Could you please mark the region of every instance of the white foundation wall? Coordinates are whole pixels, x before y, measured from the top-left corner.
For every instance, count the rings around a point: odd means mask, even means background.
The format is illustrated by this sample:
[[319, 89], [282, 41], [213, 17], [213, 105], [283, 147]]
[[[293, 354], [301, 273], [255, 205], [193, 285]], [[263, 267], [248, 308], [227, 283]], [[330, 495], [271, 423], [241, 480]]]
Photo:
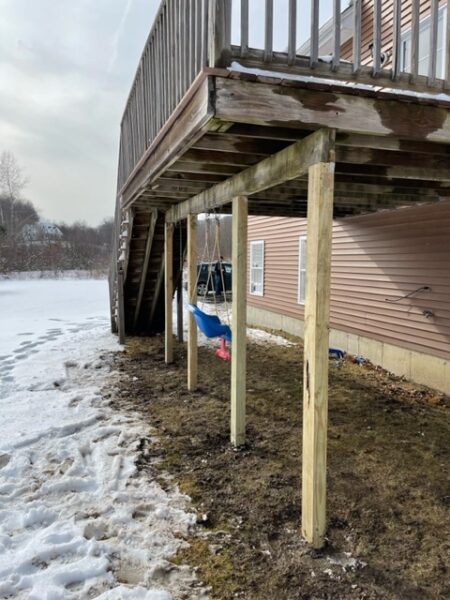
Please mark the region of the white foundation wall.
[[[340, 348], [352, 355], [360, 355], [386, 370], [416, 383], [430, 387], [450, 395], [450, 361], [441, 358], [411, 350], [351, 333], [335, 329], [330, 329], [330, 346]], [[303, 338], [304, 334], [304, 324], [302, 320], [249, 305], [247, 309], [247, 322], [248, 326], [262, 327], [282, 331]]]

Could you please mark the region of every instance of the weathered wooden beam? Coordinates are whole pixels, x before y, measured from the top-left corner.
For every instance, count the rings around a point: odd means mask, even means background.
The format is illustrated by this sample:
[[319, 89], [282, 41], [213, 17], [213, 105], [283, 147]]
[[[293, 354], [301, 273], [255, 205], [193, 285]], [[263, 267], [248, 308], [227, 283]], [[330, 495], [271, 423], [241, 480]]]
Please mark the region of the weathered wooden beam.
[[244, 195], [233, 198], [232, 237], [233, 292], [232, 317], [232, 354], [231, 377], [231, 443], [237, 447], [241, 446], [245, 443], [246, 381], [246, 330], [247, 266], [247, 238], [248, 200]]
[[[196, 304], [197, 298], [197, 215], [189, 215], [187, 219], [187, 260], [188, 282], [188, 299], [190, 304]], [[188, 390], [193, 391], [197, 388], [198, 370], [197, 326], [193, 315], [189, 310], [188, 317], [188, 337], [187, 341], [188, 359]]]
[[360, 135], [347, 133], [337, 132], [336, 137], [336, 146], [346, 146], [360, 148], [368, 148], [382, 150], [408, 152], [416, 154], [428, 154], [450, 156], [450, 144], [427, 142], [422, 140], [418, 141], [405, 140], [393, 137], [378, 136], [372, 135]]
[[275, 85], [216, 77], [215, 115], [222, 120], [236, 123], [304, 129], [308, 127], [329, 127], [352, 133], [387, 136], [395, 136], [402, 139], [448, 143], [450, 139], [450, 113], [447, 108], [391, 99], [378, 99], [329, 91], [312, 90], [299, 87]]
[[320, 163], [309, 168], [309, 178], [307, 238], [307, 283], [305, 311], [304, 358], [303, 402], [302, 497], [302, 533], [306, 540], [318, 549], [323, 545], [326, 525], [326, 464], [328, 401], [328, 361], [332, 231], [333, 209], [333, 189], [334, 167], [333, 163]]
[[231, 13], [232, 11], [231, 0], [209, 0], [209, 66], [214, 67], [227, 67], [231, 60]]
[[152, 301], [149, 315], [148, 322], [149, 326], [151, 327], [154, 319], [160, 296], [162, 286], [164, 278], [164, 270], [165, 262], [163, 256], [160, 262], [156, 279]]
[[124, 276], [123, 267], [119, 264], [117, 274], [117, 301], [118, 305], [117, 310], [118, 329], [119, 335], [119, 343], [124, 345], [125, 341], [125, 318], [124, 295]]
[[164, 247], [165, 275], [165, 361], [167, 365], [173, 362], [173, 320], [172, 313], [173, 291], [173, 232], [174, 228], [173, 224], [166, 223], [165, 226]]
[[[319, 78], [332, 79], [330, 87], [337, 91], [345, 91], [346, 83], [351, 82], [361, 85], [382, 86], [388, 90], [398, 89], [400, 94], [405, 91], [422, 92], [431, 92], [427, 77], [419, 75], [414, 83], [411, 82], [409, 73], [400, 73], [396, 80], [392, 80], [392, 69], [383, 69], [375, 81], [373, 74], [373, 66], [359, 64], [359, 69], [355, 69], [353, 63], [341, 61], [336, 72], [330, 74], [330, 65], [328, 61], [319, 60], [314, 67], [314, 75]], [[287, 52], [274, 52], [272, 61], [264, 65], [264, 69], [268, 71], [274, 71], [273, 77], [280, 80], [289, 75], [311, 76], [310, 56], [297, 56], [293, 65], [286, 64]], [[251, 48], [245, 58], [240, 61], [243, 67], [260, 69], [263, 62], [264, 49]], [[432, 93], [438, 93], [444, 89], [443, 81], [436, 80], [435, 84], [432, 89]], [[241, 71], [231, 71], [230, 79], [243, 78], [248, 77], [246, 73], [242, 75]], [[325, 85], [321, 82], [316, 83], [309, 81], [307, 85], [312, 88], [320, 89]], [[240, 57], [240, 51], [238, 47], [232, 46], [233, 57], [237, 59]], [[268, 75], [254, 75], [255, 78], [263, 79]], [[362, 0], [355, 0], [356, 6], [361, 4]], [[380, 96], [387, 92], [379, 91]], [[360, 41], [356, 38], [356, 47]], [[364, 94], [364, 89], [360, 89], [360, 93]], [[357, 30], [358, 39], [360, 30]]]
[[[450, 156], [437, 155], [424, 153], [420, 154], [408, 152], [384, 150], [369, 148], [336, 146], [336, 162], [355, 164], [361, 164], [380, 165], [388, 167], [403, 167], [406, 169], [413, 167], [423, 169], [429, 169], [436, 173], [439, 170], [450, 173]], [[442, 179], [449, 179], [448, 174]]]
[[235, 152], [222, 152], [221, 149], [216, 147], [207, 150], [193, 149], [188, 150], [182, 157], [183, 162], [196, 162], [209, 164], [228, 165], [242, 167], [252, 166], [264, 158], [264, 153], [259, 153], [251, 154]]
[[[183, 343], [184, 339], [183, 322], [183, 277], [181, 272], [178, 285], [177, 288], [177, 338], [180, 343]], [[181, 271], [182, 271], [183, 265], [180, 266]]]
[[385, 179], [387, 182], [393, 179], [398, 179], [413, 180], [413, 185], [417, 185], [421, 182], [427, 181], [434, 182], [446, 182], [450, 181], [450, 171], [445, 168], [440, 168], [412, 166], [389, 166], [372, 164], [336, 163], [336, 174], [340, 174], [351, 175], [357, 177], [368, 177], [375, 176], [381, 179]]
[[148, 226], [146, 245], [145, 248], [145, 254], [142, 268], [140, 281], [134, 317], [134, 326], [136, 326], [141, 308], [144, 291], [146, 282], [152, 245], [157, 218], [157, 209], [151, 213], [149, 228]]
[[328, 161], [334, 148], [334, 132], [330, 130], [320, 130], [273, 155], [247, 169], [182, 203], [169, 209], [166, 214], [166, 222], [176, 222], [191, 214], [199, 214], [218, 207], [230, 202], [232, 198], [242, 195], [247, 196], [300, 176], [305, 173], [312, 164]]

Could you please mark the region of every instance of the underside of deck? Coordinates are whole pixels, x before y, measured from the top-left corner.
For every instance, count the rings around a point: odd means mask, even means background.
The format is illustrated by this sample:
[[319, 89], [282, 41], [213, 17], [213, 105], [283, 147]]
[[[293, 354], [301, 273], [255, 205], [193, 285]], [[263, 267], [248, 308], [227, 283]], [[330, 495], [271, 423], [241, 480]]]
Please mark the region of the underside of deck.
[[[423, 202], [431, 202], [450, 195], [450, 119], [448, 114], [449, 102], [436, 98], [323, 83], [308, 82], [237, 72], [208, 69], [199, 76], [185, 98], [140, 162], [121, 191], [122, 207], [138, 211], [156, 208], [164, 211], [226, 180], [273, 155], [320, 128], [330, 128], [336, 131], [334, 217], [338, 218]], [[306, 216], [307, 196], [307, 174], [249, 196], [249, 215]], [[228, 203], [221, 206], [220, 212], [229, 212]]]
[[[187, 246], [188, 295], [191, 303], [196, 303], [197, 249], [197, 214], [214, 211], [233, 213], [233, 293], [231, 391], [231, 443], [238, 448], [245, 443], [247, 249], [247, 215], [308, 217], [307, 293], [305, 312], [303, 411], [302, 535], [317, 548], [323, 546], [326, 527], [326, 435], [332, 219], [437, 201], [450, 195], [450, 103], [444, 98], [340, 83], [279, 78], [274, 75], [215, 69], [203, 70], [126, 180], [118, 196], [122, 228], [127, 223], [119, 264], [118, 290], [119, 330], [123, 340], [125, 333], [149, 334], [165, 330], [165, 363], [173, 361], [172, 301], [175, 289], [180, 290], [184, 253]], [[188, 390], [197, 387], [197, 326], [191, 313], [188, 320]]]

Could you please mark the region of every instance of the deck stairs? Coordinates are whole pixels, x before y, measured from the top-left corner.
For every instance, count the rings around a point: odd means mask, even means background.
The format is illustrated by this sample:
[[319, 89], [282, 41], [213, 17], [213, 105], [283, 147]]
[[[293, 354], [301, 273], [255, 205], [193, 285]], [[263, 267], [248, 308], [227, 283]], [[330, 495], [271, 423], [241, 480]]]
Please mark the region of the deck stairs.
[[[126, 334], [143, 335], [155, 334], [164, 330], [164, 212], [153, 209], [145, 210], [126, 211], [121, 221], [120, 234], [115, 236], [120, 242], [114, 249], [112, 266], [110, 274], [111, 312], [112, 331], [117, 331], [118, 315], [123, 311]], [[183, 228], [176, 228], [174, 232], [174, 257], [173, 261], [174, 289], [181, 284], [181, 275], [185, 246], [185, 234]], [[122, 276], [118, 273], [122, 269]], [[118, 289], [122, 283], [122, 290]]]

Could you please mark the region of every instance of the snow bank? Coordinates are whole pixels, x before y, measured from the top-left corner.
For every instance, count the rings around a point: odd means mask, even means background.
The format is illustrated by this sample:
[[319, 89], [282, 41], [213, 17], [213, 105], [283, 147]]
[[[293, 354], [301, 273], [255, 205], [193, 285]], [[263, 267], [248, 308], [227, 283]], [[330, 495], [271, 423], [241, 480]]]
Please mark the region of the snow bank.
[[[153, 432], [141, 422], [139, 416], [113, 411], [108, 404], [118, 376], [112, 369], [109, 351], [118, 350], [116, 339], [108, 333], [107, 283], [97, 281], [2, 281], [0, 285], [0, 309], [5, 327], [0, 349], [0, 597], [36, 600], [69, 600], [86, 598], [148, 600], [167, 600], [178, 595], [178, 590], [189, 589], [189, 598], [202, 597], [192, 593], [193, 576], [189, 569], [176, 569], [168, 560], [184, 543], [182, 538], [194, 523], [194, 516], [186, 511], [187, 498], [177, 492], [167, 493], [155, 482], [138, 473], [135, 464], [138, 446], [142, 438], [151, 439]], [[110, 392], [101, 391], [107, 383]]]
[[0, 280], [19, 280], [42, 279], [105, 279], [107, 275], [105, 271], [99, 270], [45, 270], [43, 271], [15, 271], [3, 273], [0, 273]]

